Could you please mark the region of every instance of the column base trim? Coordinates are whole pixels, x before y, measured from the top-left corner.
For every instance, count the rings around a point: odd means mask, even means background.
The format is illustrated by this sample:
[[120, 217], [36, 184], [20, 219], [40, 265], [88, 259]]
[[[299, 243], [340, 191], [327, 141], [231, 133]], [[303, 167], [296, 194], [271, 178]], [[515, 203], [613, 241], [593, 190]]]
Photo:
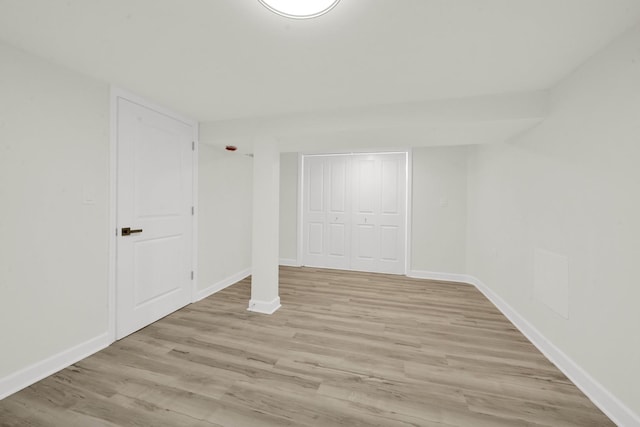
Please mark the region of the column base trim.
[[272, 314], [278, 310], [281, 306], [280, 301], [280, 297], [277, 297], [271, 301], [263, 301], [251, 299], [249, 302], [249, 306], [246, 311], [249, 311], [264, 314]]

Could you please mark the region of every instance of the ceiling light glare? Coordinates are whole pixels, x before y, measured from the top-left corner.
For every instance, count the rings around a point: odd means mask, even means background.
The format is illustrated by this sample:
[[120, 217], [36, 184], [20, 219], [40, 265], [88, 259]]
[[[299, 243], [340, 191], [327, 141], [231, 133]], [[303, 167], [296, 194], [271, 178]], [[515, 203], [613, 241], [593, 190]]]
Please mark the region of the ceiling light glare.
[[339, 0], [259, 0], [265, 7], [275, 13], [289, 18], [300, 19], [305, 19], [317, 17], [328, 12], [338, 4]]

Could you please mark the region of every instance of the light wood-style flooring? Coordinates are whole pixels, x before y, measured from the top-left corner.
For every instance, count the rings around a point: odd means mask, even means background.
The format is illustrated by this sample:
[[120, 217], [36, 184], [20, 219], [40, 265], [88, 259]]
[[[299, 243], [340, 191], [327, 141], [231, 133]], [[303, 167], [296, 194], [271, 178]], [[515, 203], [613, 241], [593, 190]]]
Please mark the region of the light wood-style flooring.
[[276, 426], [600, 426], [614, 425], [493, 306], [471, 285], [418, 280], [397, 276], [305, 268], [281, 268], [281, 310], [270, 316], [246, 312], [250, 291], [249, 279], [175, 313], [119, 341], [104, 350], [0, 402], [0, 426], [224, 426], [245, 427]]

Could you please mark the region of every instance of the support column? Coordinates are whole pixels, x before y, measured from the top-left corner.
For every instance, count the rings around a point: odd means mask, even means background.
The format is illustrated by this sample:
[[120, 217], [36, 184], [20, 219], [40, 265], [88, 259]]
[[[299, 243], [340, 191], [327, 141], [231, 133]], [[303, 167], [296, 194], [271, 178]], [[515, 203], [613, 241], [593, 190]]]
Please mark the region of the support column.
[[275, 140], [266, 139], [257, 141], [254, 145], [253, 170], [252, 273], [251, 296], [248, 309], [250, 311], [267, 314], [271, 314], [280, 308], [279, 287], [279, 185], [280, 175], [280, 154]]

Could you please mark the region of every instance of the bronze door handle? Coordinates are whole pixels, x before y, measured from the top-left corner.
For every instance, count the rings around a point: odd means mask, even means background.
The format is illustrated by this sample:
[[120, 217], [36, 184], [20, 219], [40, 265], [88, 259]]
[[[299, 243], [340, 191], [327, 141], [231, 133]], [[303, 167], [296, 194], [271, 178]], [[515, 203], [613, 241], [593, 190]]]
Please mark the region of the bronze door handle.
[[127, 236], [136, 233], [140, 233], [144, 230], [140, 229], [132, 229], [129, 227], [124, 227], [121, 229], [122, 235], [123, 236]]

